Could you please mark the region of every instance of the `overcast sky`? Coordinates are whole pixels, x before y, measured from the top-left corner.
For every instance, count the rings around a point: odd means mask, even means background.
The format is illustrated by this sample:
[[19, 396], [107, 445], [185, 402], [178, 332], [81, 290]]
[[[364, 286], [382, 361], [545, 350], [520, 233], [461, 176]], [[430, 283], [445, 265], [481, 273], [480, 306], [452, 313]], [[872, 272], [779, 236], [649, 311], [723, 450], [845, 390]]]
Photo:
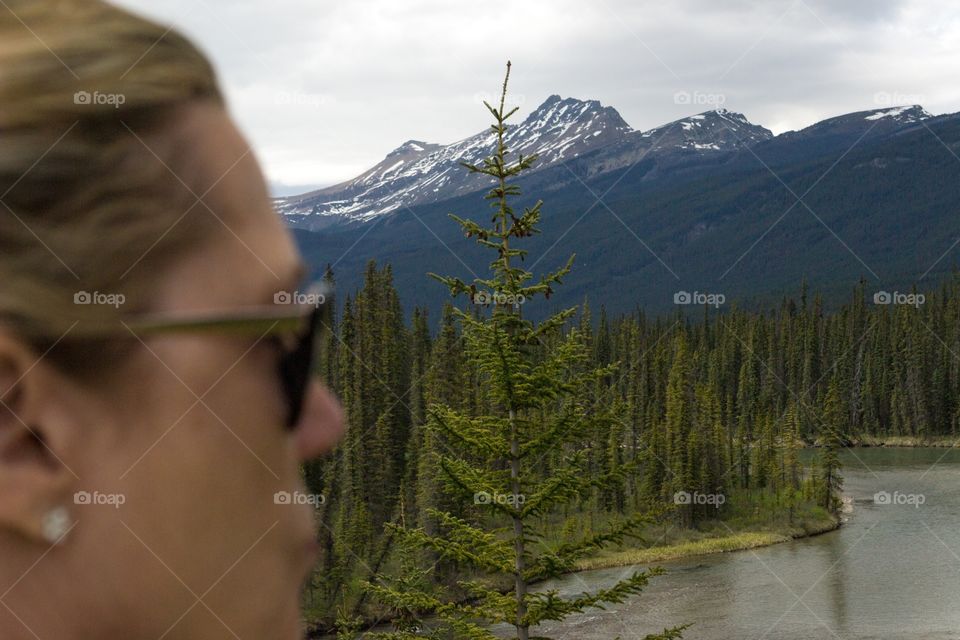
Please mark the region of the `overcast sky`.
[[946, 0], [598, 0], [490, 0], [470, 3], [445, 0], [122, 0], [118, 3], [144, 12], [185, 31], [214, 59], [235, 115], [253, 144], [276, 189], [331, 184], [356, 176], [409, 138], [446, 144], [474, 134], [488, 125], [489, 116], [477, 98], [497, 94], [507, 58], [513, 61], [511, 85], [520, 120], [553, 93], [612, 105], [633, 128], [642, 130], [720, 105], [780, 134], [834, 115], [896, 104], [920, 103], [934, 114], [960, 111], [960, 4]]

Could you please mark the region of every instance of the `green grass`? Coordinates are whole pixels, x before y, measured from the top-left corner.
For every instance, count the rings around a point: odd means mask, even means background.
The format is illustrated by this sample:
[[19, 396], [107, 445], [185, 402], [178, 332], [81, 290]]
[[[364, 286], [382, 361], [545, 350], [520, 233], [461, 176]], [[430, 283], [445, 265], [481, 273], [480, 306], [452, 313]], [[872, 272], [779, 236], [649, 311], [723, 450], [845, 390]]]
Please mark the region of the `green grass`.
[[[720, 519], [701, 521], [696, 528], [678, 527], [669, 515], [661, 522], [651, 523], [641, 532], [640, 539], [630, 539], [621, 545], [602, 550], [579, 561], [573, 571], [578, 571], [632, 565], [650, 565], [665, 561], [708, 554], [751, 549], [774, 544], [835, 529], [838, 521], [821, 508], [797, 495], [791, 502], [784, 496], [772, 495], [761, 489], [735, 491], [730, 495]], [[577, 512], [562, 516], [556, 513], [546, 517], [539, 523], [549, 534], [537, 551], [544, 552], [566, 543], [573, 543], [585, 536], [593, 535], [619, 522], [623, 516], [596, 512]], [[304, 605], [307, 618], [317, 630], [329, 631], [333, 622], [332, 604], [308, 592]], [[512, 584], [502, 576], [497, 579], [474, 573], [462, 573], [457, 578], [482, 581], [492, 588], [508, 591]], [[368, 601], [359, 614], [366, 625], [370, 625], [390, 613], [381, 606]], [[360, 599], [361, 590], [357, 577], [347, 578], [347, 593], [345, 601], [352, 604]], [[393, 557], [386, 568], [387, 573], [395, 574], [402, 569]], [[454, 588], [451, 594], [455, 599], [466, 597]]]
[[838, 520], [817, 509], [813, 509], [801, 519], [797, 520], [793, 525], [785, 524], [762, 530], [736, 530], [722, 526], [706, 530], [694, 530], [684, 531], [679, 535], [688, 539], [667, 544], [646, 547], [602, 551], [594, 556], [581, 560], [577, 565], [577, 570], [587, 570], [639, 564], [648, 564], [694, 556], [750, 549], [785, 542], [796, 538], [819, 534], [837, 528]]
[[934, 447], [951, 448], [957, 446], [960, 442], [960, 438], [947, 436], [932, 436], [928, 437], [906, 436], [873, 436], [866, 435], [856, 438], [855, 445], [858, 446], [881, 447]]

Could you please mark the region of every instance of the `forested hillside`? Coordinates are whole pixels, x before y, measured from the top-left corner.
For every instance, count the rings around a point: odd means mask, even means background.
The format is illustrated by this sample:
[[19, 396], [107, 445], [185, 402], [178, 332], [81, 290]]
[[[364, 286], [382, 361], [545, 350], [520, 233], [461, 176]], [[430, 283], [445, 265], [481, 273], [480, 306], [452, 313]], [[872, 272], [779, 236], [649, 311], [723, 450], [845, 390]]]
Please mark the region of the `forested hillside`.
[[[799, 449], [835, 433], [845, 443], [871, 437], [956, 435], [960, 421], [960, 332], [960, 279], [955, 279], [917, 305], [876, 304], [861, 284], [839, 311], [824, 314], [819, 297], [798, 286], [797, 294], [766, 313], [688, 309], [686, 314], [652, 318], [640, 312], [614, 317], [587, 304], [573, 323], [586, 337], [593, 367], [618, 363], [617, 372], [599, 383], [588, 403], [613, 407], [617, 418], [600, 432], [585, 434], [580, 445], [597, 476], [621, 467], [629, 469], [620, 484], [579, 497], [576, 510], [555, 514], [556, 538], [659, 504], [676, 507], [668, 517], [673, 527], [696, 527], [710, 520], [758, 512], [772, 521], [824, 501], [820, 458], [811, 466], [800, 465]], [[447, 490], [431, 460], [446, 443], [425, 433], [426, 405], [438, 401], [476, 414], [482, 411], [482, 374], [465, 365], [460, 333], [450, 306], [445, 309], [437, 332], [429, 331], [426, 313], [419, 310], [406, 322], [389, 267], [370, 263], [361, 290], [345, 295], [343, 314], [326, 343], [321, 373], [344, 401], [351, 425], [346, 439], [333, 455], [307, 469], [310, 488], [326, 497], [320, 513], [325, 552], [310, 597], [316, 611], [364, 606], [357, 584], [395, 561], [383, 524], [398, 521], [433, 528], [425, 512], [433, 506], [466, 518], [484, 517], [472, 497]], [[726, 496], [724, 504], [673, 504], [677, 491]]]

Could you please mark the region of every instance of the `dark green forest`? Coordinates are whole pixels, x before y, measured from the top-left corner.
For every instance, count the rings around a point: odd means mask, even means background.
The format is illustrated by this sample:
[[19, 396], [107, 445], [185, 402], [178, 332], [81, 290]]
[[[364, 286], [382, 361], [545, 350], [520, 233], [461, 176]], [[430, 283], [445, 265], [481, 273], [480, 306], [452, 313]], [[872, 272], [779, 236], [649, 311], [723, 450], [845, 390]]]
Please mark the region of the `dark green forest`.
[[[895, 436], [920, 441], [956, 436], [960, 425], [960, 334], [960, 277], [928, 294], [922, 306], [874, 305], [863, 284], [853, 289], [850, 302], [834, 313], [823, 313], [819, 297], [803, 290], [766, 313], [705, 309], [652, 319], [641, 312], [613, 318], [586, 303], [570, 325], [584, 336], [593, 366], [618, 365], [616, 371], [597, 383], [590, 405], [612, 407], [617, 419], [603, 425], [602, 431], [586, 434], [579, 446], [597, 476], [621, 467], [630, 469], [619, 484], [581, 496], [572, 510], [554, 517], [556, 537], [660, 504], [674, 507], [667, 517], [674, 526], [695, 528], [710, 520], [758, 511], [771, 521], [803, 511], [805, 502], [824, 503], [821, 455], [802, 457], [801, 448], [822, 445], [833, 436], [843, 444], [869, 443]], [[310, 596], [312, 612], [332, 612], [345, 607], [354, 614], [370, 604], [357, 586], [396, 561], [386, 523], [397, 522], [434, 529], [427, 509], [438, 508], [465, 518], [484, 518], [487, 510], [469, 497], [448, 490], [432, 462], [445, 443], [425, 429], [427, 405], [439, 401], [475, 414], [483, 412], [481, 374], [465, 365], [461, 333], [451, 306], [444, 310], [437, 333], [429, 332], [426, 312], [419, 310], [405, 323], [389, 267], [369, 264], [362, 289], [349, 296], [324, 349], [321, 374], [344, 401], [350, 426], [345, 440], [332, 455], [306, 469], [310, 489], [326, 496], [319, 514], [324, 552]], [[675, 491], [728, 495], [724, 505], [673, 505]]]

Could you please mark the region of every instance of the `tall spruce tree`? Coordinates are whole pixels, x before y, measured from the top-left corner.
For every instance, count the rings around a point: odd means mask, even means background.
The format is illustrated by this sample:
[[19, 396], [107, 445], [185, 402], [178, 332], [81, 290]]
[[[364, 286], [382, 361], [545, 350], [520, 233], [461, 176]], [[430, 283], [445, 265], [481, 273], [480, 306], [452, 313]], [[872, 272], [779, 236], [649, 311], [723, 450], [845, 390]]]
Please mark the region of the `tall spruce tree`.
[[[447, 448], [436, 453], [436, 462], [452, 492], [476, 504], [474, 517], [466, 519], [438, 509], [428, 509], [428, 516], [437, 522], [436, 535], [426, 529], [390, 525], [404, 549], [428, 550], [462, 569], [457, 592], [417, 589], [407, 581], [388, 578], [367, 586], [379, 601], [398, 613], [396, 630], [376, 637], [394, 640], [421, 637], [495, 639], [488, 625], [500, 623], [512, 627], [518, 640], [529, 640], [531, 629], [546, 621], [558, 621], [589, 608], [622, 601], [639, 592], [659, 570], [639, 571], [609, 588], [573, 597], [562, 597], [557, 590], [533, 591], [533, 583], [571, 571], [579, 558], [635, 533], [651, 519], [645, 514], [615, 520], [609, 528], [562, 544], [551, 546], [546, 528], [549, 516], [623, 478], [623, 465], [608, 473], [588, 473], [588, 460], [581, 445], [586, 434], [610, 433], [612, 419], [606, 406], [587, 393], [612, 375], [616, 365], [597, 366], [583, 332], [574, 327], [564, 330], [577, 308], [566, 309], [537, 324], [523, 318], [521, 305], [549, 295], [571, 268], [573, 256], [562, 268], [539, 277], [516, 265], [527, 253], [514, 244], [538, 232], [542, 200], [518, 214], [511, 205], [511, 199], [520, 195], [519, 187], [509, 181], [534, 165], [536, 154], [509, 162], [505, 138], [508, 118], [518, 109], [504, 110], [510, 71], [509, 61], [498, 108], [484, 103], [495, 119], [496, 153], [479, 165], [461, 163], [472, 173], [489, 176], [495, 184], [485, 197], [494, 209], [489, 225], [452, 215], [467, 236], [495, 254], [488, 277], [466, 282], [458, 277], [430, 274], [448, 287], [452, 296], [466, 295], [484, 309], [458, 313], [463, 332], [465, 361], [479, 374], [483, 412], [470, 413], [440, 402], [428, 407], [428, 427], [443, 435]], [[677, 638], [680, 627], [647, 638]], [[430, 624], [411, 623], [410, 614], [429, 616]]]
[[842, 402], [837, 378], [835, 376], [830, 382], [824, 407], [821, 458], [821, 505], [831, 513], [838, 513], [841, 504], [840, 493], [842, 486], [841, 465], [838, 453], [843, 444], [843, 435], [846, 430], [848, 415]]

